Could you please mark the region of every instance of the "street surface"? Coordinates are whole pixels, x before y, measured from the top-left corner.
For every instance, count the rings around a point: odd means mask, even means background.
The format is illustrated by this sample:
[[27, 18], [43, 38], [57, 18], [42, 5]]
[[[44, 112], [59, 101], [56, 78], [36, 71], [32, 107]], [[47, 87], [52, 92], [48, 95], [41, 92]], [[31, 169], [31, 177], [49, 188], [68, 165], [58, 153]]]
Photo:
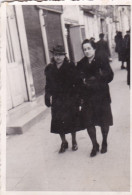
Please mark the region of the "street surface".
[[[69, 149], [64, 153], [59, 155], [58, 151], [61, 143], [59, 135], [51, 134], [50, 131], [50, 119], [51, 121], [50, 109], [47, 109], [44, 116], [39, 123], [35, 125], [22, 135], [15, 135], [7, 137], [7, 182], [6, 186], [8, 191], [129, 191], [130, 189], [130, 124], [130, 105], [129, 88], [126, 82], [127, 74], [127, 70], [120, 70], [120, 61], [119, 63], [116, 57], [111, 64], [115, 74], [114, 80], [110, 83], [110, 87], [112, 102], [112, 108], [114, 124], [110, 129], [108, 140], [108, 152], [104, 154], [99, 153], [91, 159], [90, 154], [92, 147], [91, 142], [86, 130], [81, 131], [77, 133], [78, 150], [74, 152], [71, 149], [71, 138], [70, 134], [67, 135], [67, 139], [69, 143]], [[99, 127], [97, 127], [97, 139], [100, 145], [102, 141], [101, 132]]]

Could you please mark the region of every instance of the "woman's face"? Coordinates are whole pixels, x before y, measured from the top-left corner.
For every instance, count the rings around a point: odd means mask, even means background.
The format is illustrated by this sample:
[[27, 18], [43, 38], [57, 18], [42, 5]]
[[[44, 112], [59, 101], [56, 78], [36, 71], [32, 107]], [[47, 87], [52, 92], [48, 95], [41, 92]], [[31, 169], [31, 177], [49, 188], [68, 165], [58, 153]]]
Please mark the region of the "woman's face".
[[91, 58], [95, 55], [95, 50], [90, 43], [87, 43], [83, 44], [83, 50], [86, 57]]
[[58, 53], [54, 54], [54, 59], [57, 64], [62, 64], [64, 60], [65, 56], [66, 55], [60, 54], [56, 54]]

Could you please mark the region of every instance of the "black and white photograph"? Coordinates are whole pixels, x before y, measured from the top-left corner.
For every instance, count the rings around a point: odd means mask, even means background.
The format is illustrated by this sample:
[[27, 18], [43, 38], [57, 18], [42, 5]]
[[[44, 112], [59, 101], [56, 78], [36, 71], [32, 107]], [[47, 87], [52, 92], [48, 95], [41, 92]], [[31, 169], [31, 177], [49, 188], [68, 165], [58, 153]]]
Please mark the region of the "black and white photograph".
[[6, 65], [6, 127], [5, 131], [6, 137], [6, 185], [5, 187], [7, 192], [28, 192], [32, 191], [47, 192], [101, 192], [130, 192], [130, 100], [130, 63], [131, 17], [131, 7], [130, 3], [118, 4], [100, 4], [92, 5], [84, 3], [80, 2], [48, 4], [40, 3], [29, 4], [15, 3], [6, 5]]

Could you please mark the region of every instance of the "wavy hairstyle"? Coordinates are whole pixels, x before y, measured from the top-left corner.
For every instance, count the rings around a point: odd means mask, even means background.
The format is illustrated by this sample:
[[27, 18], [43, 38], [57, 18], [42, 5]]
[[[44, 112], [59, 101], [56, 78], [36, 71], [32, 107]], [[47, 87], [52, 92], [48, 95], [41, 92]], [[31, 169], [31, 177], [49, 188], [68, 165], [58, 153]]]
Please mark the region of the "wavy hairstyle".
[[85, 39], [82, 43], [82, 51], [83, 49], [83, 45], [87, 43], [91, 43], [89, 44], [94, 48], [92, 49], [96, 49], [96, 44], [93, 40], [89, 39]]

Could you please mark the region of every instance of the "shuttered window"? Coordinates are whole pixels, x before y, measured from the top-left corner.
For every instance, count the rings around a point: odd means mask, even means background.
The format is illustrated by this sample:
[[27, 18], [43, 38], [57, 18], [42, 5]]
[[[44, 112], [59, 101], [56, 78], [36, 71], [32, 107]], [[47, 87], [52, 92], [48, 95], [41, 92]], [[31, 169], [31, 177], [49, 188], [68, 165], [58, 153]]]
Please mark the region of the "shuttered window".
[[[49, 50], [53, 50], [52, 49], [55, 45], [59, 44], [64, 46], [62, 31], [61, 22], [60, 14], [58, 13], [46, 10], [42, 11], [44, 12], [44, 18], [46, 27], [46, 31], [47, 35], [48, 43]], [[52, 56], [50, 52], [50, 57]]]
[[23, 5], [23, 12], [25, 24], [25, 26], [27, 37], [28, 44], [30, 57], [31, 65], [32, 72], [35, 90], [36, 96], [38, 96], [44, 93], [45, 83], [45, 79], [44, 70], [46, 66], [46, 63], [45, 54], [43, 42], [41, 29], [39, 15], [38, 9], [36, 9], [34, 5]]

